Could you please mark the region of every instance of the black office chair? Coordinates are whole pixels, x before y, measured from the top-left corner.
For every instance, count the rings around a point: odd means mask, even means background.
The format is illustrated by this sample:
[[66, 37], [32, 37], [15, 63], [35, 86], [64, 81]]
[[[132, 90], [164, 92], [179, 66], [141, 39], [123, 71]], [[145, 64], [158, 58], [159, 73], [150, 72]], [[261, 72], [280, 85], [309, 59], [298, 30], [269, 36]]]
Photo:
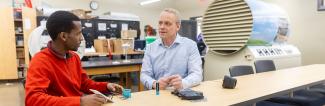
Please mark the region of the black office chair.
[[94, 75], [90, 78], [93, 80], [97, 82], [111, 82], [115, 83], [120, 81], [120, 78], [118, 77], [114, 77], [110, 75]]
[[315, 91], [321, 93], [325, 95], [325, 84], [318, 84], [320, 85], [315, 85], [310, 87], [309, 90], [311, 91]]
[[254, 74], [254, 71], [252, 66], [246, 65], [239, 65], [237, 66], [232, 66], [229, 68], [230, 76], [232, 77], [239, 76], [243, 75]]
[[274, 60], [256, 60], [254, 63], [256, 71], [256, 73], [266, 72], [271, 71], [275, 71], [276, 69], [275, 65], [273, 61]]
[[284, 104], [288, 104], [298, 106], [320, 106], [324, 105], [325, 101], [325, 99], [324, 95], [317, 92], [310, 91], [306, 90], [298, 90], [293, 93], [293, 97], [291, 98], [287, 96], [280, 96], [268, 99], [267, 101], [278, 103]]
[[[295, 105], [302, 106], [320, 106], [324, 104], [323, 100], [325, 97], [325, 96], [320, 93], [315, 91], [305, 90], [300, 90], [293, 92], [294, 97], [291, 98], [287, 96], [280, 96], [268, 99], [267, 101], [275, 102], [278, 103]], [[271, 71], [275, 71], [276, 69], [275, 65], [273, 61], [274, 60], [256, 60], [254, 63], [256, 71], [256, 73], [266, 72]]]

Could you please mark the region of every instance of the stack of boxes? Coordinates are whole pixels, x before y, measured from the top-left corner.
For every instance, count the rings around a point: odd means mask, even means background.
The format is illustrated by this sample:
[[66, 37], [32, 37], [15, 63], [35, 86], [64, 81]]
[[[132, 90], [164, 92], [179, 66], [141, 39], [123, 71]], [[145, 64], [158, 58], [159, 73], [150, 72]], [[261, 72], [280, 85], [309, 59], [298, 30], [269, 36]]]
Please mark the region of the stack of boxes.
[[114, 48], [113, 50], [114, 45], [113, 47], [113, 42], [109, 39], [95, 39], [94, 42], [94, 46], [97, 53], [106, 53], [113, 52]]
[[122, 30], [121, 33], [121, 39], [95, 39], [94, 42], [94, 46], [97, 53], [108, 53], [110, 52], [116, 54], [123, 54], [123, 49], [122, 45], [125, 44], [126, 44], [130, 45], [126, 52], [130, 53], [133, 52], [134, 46], [134, 39], [137, 35], [137, 31], [135, 30]]

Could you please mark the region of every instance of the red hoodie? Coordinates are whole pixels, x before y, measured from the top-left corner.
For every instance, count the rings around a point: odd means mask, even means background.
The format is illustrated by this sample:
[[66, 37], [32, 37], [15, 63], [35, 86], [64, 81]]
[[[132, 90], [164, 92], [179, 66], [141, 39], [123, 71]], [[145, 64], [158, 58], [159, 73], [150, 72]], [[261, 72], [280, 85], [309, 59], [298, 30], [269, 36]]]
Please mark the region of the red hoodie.
[[83, 69], [82, 69], [80, 60], [78, 55], [70, 50], [67, 54], [66, 59], [57, 55], [53, 50], [46, 48], [34, 56], [30, 63], [27, 76], [26, 85], [25, 92], [26, 90], [25, 105], [28, 106], [80, 106], [80, 97], [85, 93], [89, 94], [90, 93], [89, 89], [95, 89], [101, 92], [108, 92], [107, 87], [107, 82], [94, 82], [93, 80], [89, 79], [87, 75]]

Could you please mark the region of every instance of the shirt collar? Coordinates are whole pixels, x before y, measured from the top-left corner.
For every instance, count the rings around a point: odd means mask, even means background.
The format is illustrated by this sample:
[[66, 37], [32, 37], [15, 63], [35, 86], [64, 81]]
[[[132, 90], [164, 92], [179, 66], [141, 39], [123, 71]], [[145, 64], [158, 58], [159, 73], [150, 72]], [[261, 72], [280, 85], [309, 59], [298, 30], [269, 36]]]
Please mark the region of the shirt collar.
[[[181, 43], [181, 38], [179, 34], [177, 33], [176, 37], [174, 41], [170, 47], [176, 44], [181, 44], [182, 42]], [[160, 39], [162, 38], [158, 39], [158, 43], [160, 46], [164, 46], [162, 39]]]
[[52, 47], [53, 43], [52, 45], [53, 42], [54, 41], [49, 41], [47, 45], [47, 47], [52, 54], [61, 59], [65, 59], [70, 57], [72, 56], [68, 53], [70, 52], [66, 52], [65, 54], [61, 54], [58, 52], [54, 50], [53, 45]]

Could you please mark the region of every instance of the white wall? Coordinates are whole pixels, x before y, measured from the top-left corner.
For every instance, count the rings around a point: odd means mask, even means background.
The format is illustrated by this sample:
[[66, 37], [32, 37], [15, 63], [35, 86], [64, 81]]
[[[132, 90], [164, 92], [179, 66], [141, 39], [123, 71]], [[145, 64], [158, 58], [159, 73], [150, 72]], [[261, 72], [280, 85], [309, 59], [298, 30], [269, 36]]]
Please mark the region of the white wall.
[[[140, 35], [143, 35], [143, 29], [145, 25], [149, 24], [153, 26], [153, 27], [157, 27], [158, 23], [158, 18], [160, 11], [165, 7], [159, 6], [161, 7], [149, 6], [142, 6], [138, 5], [138, 0], [97, 0], [99, 5], [98, 9], [91, 12], [95, 15], [100, 15], [104, 13], [109, 11], [116, 12], [129, 13], [134, 14], [140, 17], [141, 23], [140, 21], [140, 26], [142, 34]], [[33, 7], [44, 5], [54, 8], [64, 8], [77, 9], [81, 9], [90, 10], [89, 4], [91, 0], [32, 0], [33, 4]], [[1, 0], [0, 2], [0, 6], [2, 7], [6, 6], [8, 7], [12, 5], [12, 0]]]
[[12, 6], [12, 0], [1, 0], [0, 3], [0, 7], [7, 7]]
[[[93, 14], [98, 15], [100, 15], [106, 12], [112, 11], [113, 12], [118, 12], [129, 13], [134, 14], [140, 17], [141, 23], [140, 21], [141, 27], [142, 29], [144, 25], [149, 24], [155, 24], [154, 26], [156, 26], [156, 22], [157, 24], [156, 20], [159, 14], [158, 14], [160, 10], [155, 8], [151, 8], [149, 9], [145, 7], [142, 7], [133, 3], [132, 0], [97, 0], [99, 5], [99, 7], [98, 9], [93, 11]], [[48, 4], [54, 8], [64, 8], [81, 9], [90, 10], [89, 6], [90, 0], [42, 0], [42, 2]], [[35, 2], [35, 4], [42, 4], [41, 2]]]
[[[210, 3], [211, 3], [215, 0], [201, 0], [205, 2], [196, 2], [190, 6], [185, 7], [181, 5], [185, 5], [183, 4], [177, 4], [179, 5], [174, 7], [174, 8], [179, 10], [181, 14], [183, 20], [184, 19], [189, 19], [190, 17], [203, 16]], [[193, 1], [195, 0], [191, 0]]]

